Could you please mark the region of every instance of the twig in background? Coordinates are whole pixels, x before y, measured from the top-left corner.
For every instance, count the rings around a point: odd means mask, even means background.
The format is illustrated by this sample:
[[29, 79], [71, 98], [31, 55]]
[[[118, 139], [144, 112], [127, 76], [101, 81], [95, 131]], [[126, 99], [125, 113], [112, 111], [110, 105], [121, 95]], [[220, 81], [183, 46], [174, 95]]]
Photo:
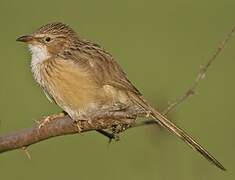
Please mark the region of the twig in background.
[[183, 102], [188, 98], [194, 94], [197, 87], [200, 81], [204, 78], [207, 71], [210, 66], [215, 60], [219, 54], [221, 54], [222, 51], [225, 47], [228, 42], [231, 38], [235, 31], [235, 26], [234, 26], [231, 31], [227, 34], [226, 38], [220, 43], [217, 49], [210, 59], [209, 60], [203, 67], [202, 65], [197, 76], [191, 87], [180, 97], [174, 102], [169, 105], [168, 106], [163, 112], [163, 114], [167, 114], [171, 111], [177, 107], [175, 106], [177, 106]]

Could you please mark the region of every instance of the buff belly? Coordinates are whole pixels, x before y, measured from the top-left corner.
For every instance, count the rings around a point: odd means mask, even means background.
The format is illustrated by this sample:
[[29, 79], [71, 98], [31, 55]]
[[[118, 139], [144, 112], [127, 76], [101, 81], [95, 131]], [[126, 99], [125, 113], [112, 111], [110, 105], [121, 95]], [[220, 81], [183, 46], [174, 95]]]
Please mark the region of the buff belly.
[[57, 60], [59, 61], [46, 61], [41, 64], [40, 70], [41, 82], [39, 82], [44, 89], [54, 100], [60, 107], [64, 110], [74, 119], [92, 110], [100, 108], [106, 104], [112, 103], [112, 97], [108, 95], [105, 89], [97, 83], [87, 71], [83, 69], [81, 69], [73, 63], [64, 61]]

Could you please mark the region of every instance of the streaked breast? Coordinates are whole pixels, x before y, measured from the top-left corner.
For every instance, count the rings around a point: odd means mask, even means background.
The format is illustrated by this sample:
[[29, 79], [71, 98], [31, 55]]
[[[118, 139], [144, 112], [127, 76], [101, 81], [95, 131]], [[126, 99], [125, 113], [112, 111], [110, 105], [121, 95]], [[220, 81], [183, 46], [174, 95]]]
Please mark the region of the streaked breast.
[[90, 73], [68, 60], [64, 60], [60, 59], [54, 60], [50, 59], [42, 63], [40, 72], [41, 72], [42, 81], [42, 85], [45, 90], [53, 97], [57, 104], [63, 108], [70, 108], [75, 110], [78, 109], [86, 109], [90, 108], [94, 106], [98, 106], [103, 103], [105, 103], [106, 97], [105, 93], [102, 87], [94, 81]]

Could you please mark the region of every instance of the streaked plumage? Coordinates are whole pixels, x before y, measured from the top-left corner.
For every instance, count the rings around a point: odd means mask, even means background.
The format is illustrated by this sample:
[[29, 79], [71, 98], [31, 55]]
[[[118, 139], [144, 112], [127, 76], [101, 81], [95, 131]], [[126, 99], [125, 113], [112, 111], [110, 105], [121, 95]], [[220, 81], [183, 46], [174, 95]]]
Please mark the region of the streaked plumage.
[[161, 114], [147, 102], [143, 98], [140, 93], [127, 78], [126, 75], [121, 68], [110, 54], [97, 44], [82, 39], [67, 25], [60, 23], [51, 23], [40, 28], [31, 35], [19, 38], [19, 40], [29, 43], [32, 54], [32, 69], [35, 79], [44, 90], [48, 97], [56, 103], [70, 115], [75, 120], [78, 115], [85, 114], [91, 110], [97, 109], [97, 110], [103, 106], [108, 106], [117, 103], [122, 103], [129, 106], [137, 106], [144, 109], [160, 124], [185, 142], [222, 170], [226, 169], [211, 155], [185, 132], [174, 124]]

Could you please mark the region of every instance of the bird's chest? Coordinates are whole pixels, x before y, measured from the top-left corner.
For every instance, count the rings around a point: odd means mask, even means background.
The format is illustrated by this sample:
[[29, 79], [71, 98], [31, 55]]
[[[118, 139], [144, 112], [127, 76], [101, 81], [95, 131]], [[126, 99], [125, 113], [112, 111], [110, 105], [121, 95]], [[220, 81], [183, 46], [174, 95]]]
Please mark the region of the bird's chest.
[[76, 64], [69, 62], [65, 60], [58, 60], [48, 59], [42, 63], [38, 64], [34, 67], [32, 67], [34, 76], [36, 80], [43, 88], [49, 96], [51, 96], [56, 102], [59, 105], [63, 108], [78, 109], [85, 109], [90, 107], [95, 106], [102, 101], [104, 94], [102, 90], [94, 80], [90, 74], [83, 69], [79, 68]]

